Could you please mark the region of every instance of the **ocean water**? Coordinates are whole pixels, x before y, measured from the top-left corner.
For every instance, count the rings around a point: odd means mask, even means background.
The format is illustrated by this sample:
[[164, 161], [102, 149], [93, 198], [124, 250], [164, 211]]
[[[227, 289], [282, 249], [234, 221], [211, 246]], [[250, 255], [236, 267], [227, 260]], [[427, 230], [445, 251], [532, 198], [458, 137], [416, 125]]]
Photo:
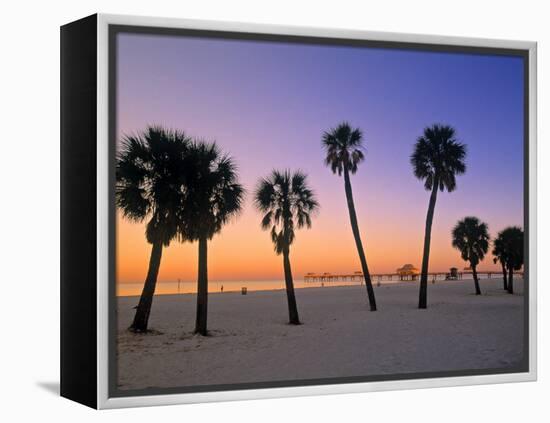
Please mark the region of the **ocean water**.
[[[241, 292], [242, 288], [246, 288], [249, 291], [259, 291], [285, 289], [285, 285], [284, 280], [252, 281], [209, 281], [208, 288], [210, 293], [226, 292]], [[158, 282], [156, 288], [155, 295], [178, 294], [189, 294], [197, 292], [197, 282], [184, 281], [176, 282]], [[306, 282], [300, 278], [293, 281], [296, 289], [319, 287], [342, 286], [364, 286], [363, 282], [356, 281]], [[130, 296], [141, 295], [143, 287], [143, 283], [119, 283], [117, 286], [117, 296]], [[391, 281], [387, 280], [380, 281], [381, 284], [398, 283], [407, 283], [416, 284], [416, 281], [400, 281], [395, 278]], [[373, 278], [373, 284], [377, 285], [378, 281]]]
[[[285, 289], [285, 285], [284, 280], [244, 280], [242, 281], [209, 281], [208, 287], [209, 293], [228, 292], [241, 292], [242, 288], [245, 288], [249, 291], [260, 291]], [[197, 292], [197, 285], [196, 281], [163, 281], [157, 283], [155, 295], [180, 294], [192, 294]], [[354, 281], [305, 281], [302, 279], [294, 279], [294, 287], [297, 289], [319, 287], [342, 286], [364, 286], [363, 282], [358, 280]], [[143, 282], [137, 283], [117, 283], [117, 296], [134, 296], [141, 295], [143, 287]], [[374, 286], [400, 283], [405, 284], [418, 284], [418, 280], [400, 280], [394, 275], [391, 280], [386, 276], [382, 276], [372, 275], [372, 282]], [[479, 279], [492, 278], [500, 278], [500, 272], [479, 272]], [[445, 280], [445, 273], [440, 273], [436, 275], [430, 274], [428, 278], [428, 283]], [[471, 274], [464, 273], [463, 279], [472, 279]]]

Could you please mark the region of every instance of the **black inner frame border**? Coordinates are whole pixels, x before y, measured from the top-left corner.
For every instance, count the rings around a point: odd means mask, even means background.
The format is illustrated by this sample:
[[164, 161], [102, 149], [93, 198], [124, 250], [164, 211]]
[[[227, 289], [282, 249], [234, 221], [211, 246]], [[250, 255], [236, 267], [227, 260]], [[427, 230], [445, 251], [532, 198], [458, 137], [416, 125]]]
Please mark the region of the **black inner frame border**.
[[[292, 387], [422, 379], [522, 373], [528, 372], [530, 368], [529, 357], [529, 274], [530, 263], [529, 246], [529, 118], [530, 112], [529, 103], [530, 97], [529, 76], [530, 70], [528, 49], [462, 46], [458, 45], [442, 44], [354, 39], [327, 37], [289, 35], [231, 31], [109, 24], [108, 29], [108, 132], [109, 165], [108, 174], [109, 218], [109, 269], [108, 292], [109, 297], [108, 316], [108, 397], [113, 398], [169, 394], [176, 394]], [[379, 375], [325, 378], [298, 380], [188, 386], [165, 388], [152, 388], [129, 390], [120, 390], [117, 386], [118, 375], [117, 350], [116, 279], [116, 209], [114, 197], [115, 191], [116, 140], [117, 118], [116, 112], [117, 98], [116, 86], [117, 66], [117, 35], [122, 33], [132, 34], [208, 38], [214, 39], [314, 45], [385, 49], [409, 51], [508, 56], [519, 57], [523, 59], [524, 129], [524, 234], [524, 346], [523, 360], [515, 366], [487, 369], [458, 370]]]

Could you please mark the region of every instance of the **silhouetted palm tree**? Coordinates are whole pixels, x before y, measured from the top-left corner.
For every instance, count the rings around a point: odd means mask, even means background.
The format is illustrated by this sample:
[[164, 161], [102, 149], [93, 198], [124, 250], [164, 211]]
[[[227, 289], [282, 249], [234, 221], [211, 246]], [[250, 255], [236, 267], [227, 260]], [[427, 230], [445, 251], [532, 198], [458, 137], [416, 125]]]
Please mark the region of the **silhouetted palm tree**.
[[239, 184], [236, 165], [231, 157], [223, 154], [215, 143], [193, 142], [188, 149], [189, 164], [186, 199], [180, 214], [180, 232], [183, 237], [191, 241], [198, 241], [198, 257], [197, 302], [195, 332], [207, 336], [208, 280], [208, 242], [215, 234], [220, 232], [224, 225], [241, 210], [244, 193], [243, 187]]
[[304, 227], [310, 228], [312, 214], [319, 208], [313, 191], [307, 186], [306, 175], [299, 171], [295, 172], [274, 170], [267, 178], [260, 180], [255, 192], [254, 198], [255, 204], [260, 212], [265, 213], [261, 222], [262, 229], [270, 231], [276, 255], [282, 254], [289, 313], [289, 324], [300, 324], [295, 295], [290, 260], [290, 247], [295, 238], [295, 230]]
[[146, 227], [146, 239], [152, 246], [148, 270], [143, 289], [133, 322], [130, 329], [136, 332], [146, 332], [163, 250], [178, 234], [178, 215], [183, 199], [183, 192], [181, 187], [184, 182], [184, 158], [190, 141], [183, 133], [152, 126], [139, 135], [124, 137], [117, 157], [116, 170], [116, 204], [126, 219], [138, 222], [148, 220]]
[[503, 278], [503, 288], [506, 292], [508, 290], [507, 281], [507, 275], [506, 262], [507, 264], [506, 252], [504, 246], [504, 241], [499, 232], [499, 236], [493, 240], [493, 248], [492, 253], [494, 257], [493, 262], [494, 260], [495, 265], [498, 261], [501, 265]]
[[458, 221], [452, 231], [452, 245], [461, 252], [462, 259], [469, 262], [472, 269], [475, 286], [476, 295], [481, 295], [477, 271], [477, 266], [484, 258], [488, 250], [490, 237], [488, 233], [488, 225], [480, 220], [476, 217], [466, 217], [462, 220]]
[[521, 269], [524, 263], [524, 234], [521, 228], [515, 226], [506, 228], [498, 234], [498, 238], [502, 240], [502, 244], [504, 252], [503, 256], [505, 257], [506, 263], [506, 267], [508, 271], [508, 292], [513, 295], [513, 272]]
[[452, 127], [435, 124], [424, 129], [424, 133], [417, 140], [410, 160], [416, 177], [424, 182], [425, 189], [431, 191], [426, 220], [419, 298], [419, 308], [423, 309], [427, 307], [428, 264], [429, 260], [432, 223], [438, 190], [452, 192], [456, 187], [456, 175], [463, 174], [466, 170], [465, 160], [466, 152], [466, 147], [455, 140], [455, 131]]
[[346, 198], [352, 230], [361, 265], [366, 287], [371, 311], [376, 311], [376, 304], [374, 292], [366, 258], [361, 239], [353, 197], [350, 174], [355, 174], [358, 168], [359, 163], [363, 161], [364, 157], [362, 143], [362, 131], [358, 128], [352, 129], [348, 122], [344, 122], [323, 134], [322, 143], [326, 153], [325, 164], [330, 167], [334, 174], [344, 175], [344, 181]]

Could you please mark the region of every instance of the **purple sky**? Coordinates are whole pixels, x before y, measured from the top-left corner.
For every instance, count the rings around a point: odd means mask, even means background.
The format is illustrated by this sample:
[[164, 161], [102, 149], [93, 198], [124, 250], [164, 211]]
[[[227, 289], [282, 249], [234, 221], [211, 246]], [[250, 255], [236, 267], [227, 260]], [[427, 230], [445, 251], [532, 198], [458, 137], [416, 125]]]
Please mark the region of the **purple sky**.
[[[333, 226], [342, 226], [342, 231], [349, 232], [342, 181], [324, 166], [320, 141], [323, 132], [344, 120], [363, 129], [366, 159], [352, 180], [362, 233], [371, 242], [366, 251], [375, 249], [372, 243], [383, 236], [376, 231], [381, 227], [395, 242], [422, 239], [428, 196], [421, 182], [414, 178], [409, 159], [415, 141], [425, 126], [435, 123], [446, 123], [456, 127], [458, 139], [468, 146], [467, 173], [458, 178], [458, 190], [439, 195], [434, 224], [434, 262], [441, 267], [461, 263], [457, 253], [450, 249], [450, 230], [457, 219], [474, 214], [488, 223], [492, 236], [506, 225], [523, 223], [523, 61], [517, 57], [460, 54], [334, 46], [321, 46], [253, 41], [217, 40], [186, 37], [118, 34], [118, 99], [117, 136], [141, 130], [148, 124], [159, 124], [184, 130], [190, 135], [217, 141], [223, 149], [233, 155], [238, 163], [243, 184], [251, 192], [258, 178], [274, 168], [298, 168], [307, 172], [321, 204], [321, 212], [314, 222], [315, 236], [334, 236]], [[258, 241], [269, 243], [269, 236], [259, 230], [259, 218], [248, 197], [243, 215], [235, 225], [251, 225], [258, 234]], [[419, 266], [421, 253], [415, 240], [410, 257], [395, 258], [395, 267], [409, 261]], [[380, 261], [381, 272], [388, 265]]]

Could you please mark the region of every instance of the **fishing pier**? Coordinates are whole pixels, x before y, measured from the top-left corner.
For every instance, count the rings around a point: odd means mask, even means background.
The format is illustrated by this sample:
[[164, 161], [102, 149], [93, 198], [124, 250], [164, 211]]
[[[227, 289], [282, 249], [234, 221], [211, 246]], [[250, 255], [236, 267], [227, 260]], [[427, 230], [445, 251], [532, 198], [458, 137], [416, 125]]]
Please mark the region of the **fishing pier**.
[[[324, 273], [307, 273], [303, 278], [304, 282], [325, 282], [329, 283], [334, 282], [364, 282], [364, 277], [362, 272], [335, 274], [326, 272]], [[397, 272], [393, 273], [371, 273], [371, 281], [375, 282], [390, 281], [415, 281], [419, 279], [420, 273], [412, 272]], [[428, 272], [428, 280], [432, 281], [441, 280], [460, 280], [466, 278], [473, 278], [473, 273], [471, 270], [455, 271], [454, 273], [452, 268], [450, 272]], [[502, 277], [502, 272], [492, 271], [477, 271], [478, 278], [483, 279], [490, 279], [494, 277]], [[523, 277], [523, 271], [518, 272], [514, 272], [514, 275]]]

